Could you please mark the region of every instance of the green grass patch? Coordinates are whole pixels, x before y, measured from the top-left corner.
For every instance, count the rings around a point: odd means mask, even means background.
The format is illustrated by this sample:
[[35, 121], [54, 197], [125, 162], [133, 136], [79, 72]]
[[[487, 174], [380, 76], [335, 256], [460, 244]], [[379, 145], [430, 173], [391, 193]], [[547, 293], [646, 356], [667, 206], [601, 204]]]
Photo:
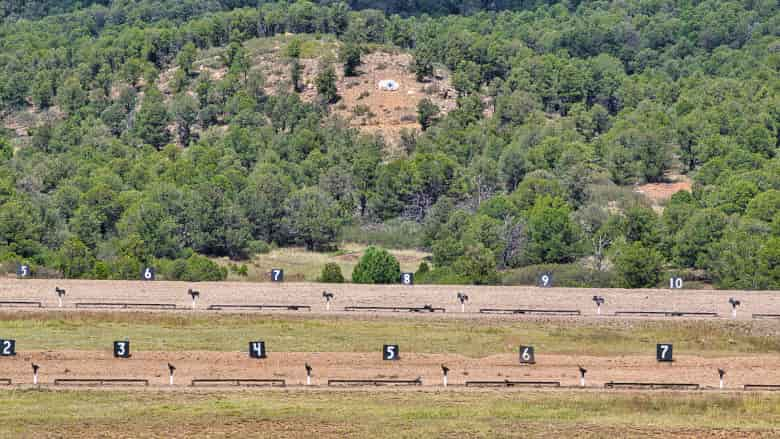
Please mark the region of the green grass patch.
[[666, 393], [642, 394], [555, 392], [504, 393], [500, 392], [327, 392], [285, 391], [217, 393], [69, 391], [14, 391], [0, 394], [5, 422], [0, 423], [0, 437], [16, 437], [27, 434], [42, 436], [67, 432], [81, 437], [112, 436], [112, 432], [120, 432], [127, 437], [149, 436], [198, 436], [221, 437], [254, 432], [265, 437], [308, 437], [315, 432], [321, 437], [528, 437], [547, 437], [568, 431], [577, 433], [577, 437], [640, 437], [665, 433], [671, 436], [701, 437], [711, 430], [728, 431], [737, 436], [768, 434], [780, 423], [780, 396], [740, 394], [680, 394]]
[[101, 312], [76, 314], [66, 313], [15, 312], [0, 314], [0, 336], [17, 339], [17, 350], [103, 350], [114, 340], [130, 337], [136, 350], [167, 351], [214, 350], [241, 351], [247, 339], [263, 339], [278, 352], [371, 352], [390, 339], [401, 344], [406, 352], [427, 353], [457, 353], [476, 358], [515, 351], [519, 344], [535, 345], [538, 352], [579, 355], [623, 355], [653, 352], [657, 342], [674, 342], [676, 353], [718, 356], [739, 353], [780, 353], [780, 340], [774, 334], [773, 326], [750, 322], [712, 321], [641, 321], [629, 322], [617, 320], [493, 320], [426, 318], [350, 317], [340, 316], [311, 318], [304, 316], [244, 314], [186, 314]]

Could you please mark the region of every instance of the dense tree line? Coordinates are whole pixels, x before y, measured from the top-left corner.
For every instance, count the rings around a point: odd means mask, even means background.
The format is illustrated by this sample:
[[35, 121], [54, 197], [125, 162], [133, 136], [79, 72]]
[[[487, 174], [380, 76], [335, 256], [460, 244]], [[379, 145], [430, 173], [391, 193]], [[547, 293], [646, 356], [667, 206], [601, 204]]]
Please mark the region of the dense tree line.
[[[344, 225], [405, 221], [420, 224], [420, 246], [432, 251], [432, 269], [422, 268], [420, 281], [495, 283], [508, 274], [552, 266], [575, 273], [561, 281], [579, 285], [655, 286], [665, 271], [714, 282], [718, 287], [780, 288], [780, 9], [774, 1], [542, 2], [296, 2], [147, 0], [128, 2], [2, 2], [0, 31], [0, 114], [9, 117], [30, 111], [47, 115], [24, 143], [11, 131], [0, 134], [0, 261], [23, 261], [60, 271], [70, 277], [136, 277], [142, 265], [157, 262], [173, 278], [222, 277], [196, 255], [244, 258], [275, 245], [302, 245], [315, 251], [333, 247]], [[322, 66], [315, 82], [321, 99], [311, 104], [300, 97], [300, 47], [286, 47], [293, 81], [269, 94], [244, 42], [283, 33], [336, 35], [341, 42], [339, 71], [355, 75], [368, 42], [412, 51], [416, 76], [424, 84], [436, 70], [448, 70], [459, 105], [445, 116], [430, 100], [420, 100], [418, 117], [425, 132], [403, 139], [404, 155], [387, 157], [383, 138], [358, 133], [328, 111], [337, 100], [334, 65]], [[680, 192], [659, 213], [628, 189], [634, 184], [663, 181], [670, 172], [688, 174], [694, 181], [692, 193]], [[207, 50], [217, 50], [225, 76], [215, 80], [197, 70], [194, 63]]]

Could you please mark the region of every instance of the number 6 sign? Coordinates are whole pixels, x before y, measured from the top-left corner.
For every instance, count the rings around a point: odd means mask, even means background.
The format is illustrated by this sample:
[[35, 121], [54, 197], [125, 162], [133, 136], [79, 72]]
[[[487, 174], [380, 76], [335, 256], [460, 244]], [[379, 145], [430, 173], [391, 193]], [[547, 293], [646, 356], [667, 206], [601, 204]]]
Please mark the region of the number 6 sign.
[[534, 347], [530, 346], [520, 346], [519, 351], [519, 360], [521, 364], [535, 364]]
[[141, 274], [141, 276], [142, 280], [147, 281], [154, 281], [155, 279], [155, 272], [154, 268], [150, 267], [145, 267]]

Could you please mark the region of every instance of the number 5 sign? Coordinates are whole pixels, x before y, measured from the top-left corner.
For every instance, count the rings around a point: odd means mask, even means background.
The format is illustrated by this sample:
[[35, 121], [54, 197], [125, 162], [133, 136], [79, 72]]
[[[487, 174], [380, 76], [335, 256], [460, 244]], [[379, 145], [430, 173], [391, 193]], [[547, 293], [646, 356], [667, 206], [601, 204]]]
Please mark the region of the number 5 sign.
[[383, 360], [390, 361], [394, 361], [399, 360], [399, 349], [398, 345], [383, 345], [382, 356], [383, 354]]

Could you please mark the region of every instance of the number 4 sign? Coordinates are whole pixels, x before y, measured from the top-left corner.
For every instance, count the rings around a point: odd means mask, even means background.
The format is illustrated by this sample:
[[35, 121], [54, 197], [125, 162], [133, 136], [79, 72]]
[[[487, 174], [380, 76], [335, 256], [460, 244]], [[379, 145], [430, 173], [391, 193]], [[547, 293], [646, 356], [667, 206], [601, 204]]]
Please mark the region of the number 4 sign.
[[265, 345], [264, 341], [250, 341], [249, 344], [249, 352], [250, 358], [261, 359], [266, 358], [266, 352]]

